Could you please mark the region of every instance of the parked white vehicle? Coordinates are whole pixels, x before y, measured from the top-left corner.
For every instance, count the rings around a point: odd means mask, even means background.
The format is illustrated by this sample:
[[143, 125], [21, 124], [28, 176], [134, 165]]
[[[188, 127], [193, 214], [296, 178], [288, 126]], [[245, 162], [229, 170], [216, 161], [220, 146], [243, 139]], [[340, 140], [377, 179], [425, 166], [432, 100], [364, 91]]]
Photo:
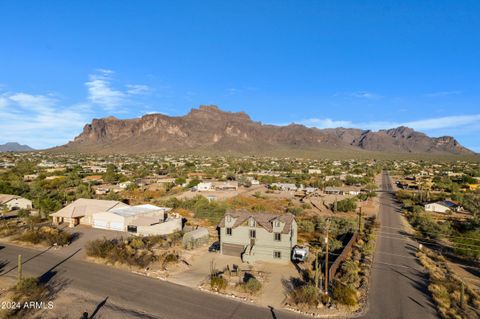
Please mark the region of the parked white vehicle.
[[308, 257], [309, 253], [309, 248], [307, 247], [295, 246], [292, 251], [292, 261], [297, 262], [301, 262], [305, 261]]

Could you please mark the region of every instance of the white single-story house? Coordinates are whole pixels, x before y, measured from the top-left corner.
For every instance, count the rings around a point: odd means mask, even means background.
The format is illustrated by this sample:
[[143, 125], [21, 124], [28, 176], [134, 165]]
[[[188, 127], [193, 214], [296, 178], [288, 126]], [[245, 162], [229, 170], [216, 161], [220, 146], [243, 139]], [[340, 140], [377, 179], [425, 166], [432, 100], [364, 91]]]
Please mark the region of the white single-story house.
[[93, 220], [92, 227], [120, 231], [127, 231], [133, 234], [140, 235], [162, 235], [169, 234], [182, 229], [182, 219], [180, 216], [167, 214], [172, 208], [159, 207], [148, 204], [143, 205], [114, 208], [104, 212], [100, 212], [93, 215]]
[[209, 191], [213, 190], [213, 183], [211, 182], [201, 182], [196, 186], [196, 190], [201, 191]]
[[223, 182], [217, 182], [214, 184], [214, 188], [217, 190], [231, 190], [235, 191], [238, 190], [238, 182], [236, 181], [227, 181]]
[[450, 211], [452, 212], [456, 212], [462, 209], [461, 208], [458, 204], [457, 204], [451, 201], [445, 200], [446, 201], [442, 201], [426, 204], [425, 207], [425, 211], [429, 212], [446, 213]]
[[8, 194], [0, 194], [0, 207], [4, 207], [8, 209], [8, 210], [21, 209], [32, 209], [32, 202], [29, 200], [20, 196]]
[[269, 185], [269, 188], [275, 188], [284, 191], [297, 191], [298, 187], [295, 184], [291, 183], [273, 183]]
[[79, 224], [92, 225], [93, 221], [93, 214], [100, 212], [104, 212], [114, 208], [129, 207], [127, 204], [117, 201], [110, 200], [106, 200], [88, 199], [80, 198], [55, 213], [51, 214], [54, 223], [59, 224], [65, 222], [69, 223], [69, 227], [73, 227]]

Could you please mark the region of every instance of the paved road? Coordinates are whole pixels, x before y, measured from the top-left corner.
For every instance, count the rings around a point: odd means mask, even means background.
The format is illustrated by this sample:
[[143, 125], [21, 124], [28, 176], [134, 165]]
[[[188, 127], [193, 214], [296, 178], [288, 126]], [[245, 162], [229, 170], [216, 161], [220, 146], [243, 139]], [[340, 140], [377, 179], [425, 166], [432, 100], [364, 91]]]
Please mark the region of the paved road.
[[[100, 301], [108, 297], [108, 303], [131, 313], [132, 317], [190, 319], [233, 318], [286, 318], [302, 318], [294, 313], [275, 310], [273, 315], [270, 309], [242, 303], [170, 283], [83, 261], [79, 258], [81, 251], [74, 255], [75, 251], [61, 252], [41, 251], [3, 244], [0, 250], [0, 280], [5, 277], [16, 277], [16, 259], [18, 254], [22, 254], [24, 262], [23, 268], [25, 275], [42, 276], [46, 280], [63, 284], [88, 294]], [[369, 311], [363, 318], [373, 319], [422, 318], [420, 319], [436, 318], [437, 315], [426, 292], [426, 277], [415, 257], [415, 243], [409, 240], [401, 230], [404, 226], [398, 205], [391, 194], [391, 183], [388, 175], [384, 174], [382, 189], [388, 192], [380, 194], [380, 217], [381, 225], [372, 272], [372, 280], [369, 298], [370, 302]], [[74, 317], [80, 317], [80, 314], [70, 314]]]
[[[131, 313], [131, 317], [152, 318], [198, 319], [225, 318], [275, 318], [284, 319], [301, 317], [291, 312], [274, 310], [274, 316], [270, 309], [244, 303], [210, 294], [205, 293], [189, 288], [100, 265], [80, 260], [72, 256], [67, 256], [49, 251], [41, 251], [4, 244], [1, 244], [0, 255], [0, 280], [6, 277], [16, 277], [16, 259], [18, 254], [22, 254], [24, 262], [23, 269], [25, 275], [40, 276], [59, 286], [66, 285], [72, 288], [86, 293], [99, 302], [108, 297], [108, 304], [125, 310]], [[72, 318], [80, 318], [81, 314], [70, 314]]]
[[405, 227], [405, 218], [401, 215], [400, 206], [396, 202], [392, 193], [392, 185], [389, 175], [384, 172], [382, 178], [382, 189], [385, 193], [380, 193], [380, 228], [372, 271], [372, 279], [369, 298], [370, 302], [369, 310], [365, 317], [371, 319], [398, 319], [402, 318], [409, 319], [422, 318], [420, 319], [439, 318], [427, 291], [427, 279], [426, 274], [418, 262], [415, 256], [417, 244], [406, 236]]

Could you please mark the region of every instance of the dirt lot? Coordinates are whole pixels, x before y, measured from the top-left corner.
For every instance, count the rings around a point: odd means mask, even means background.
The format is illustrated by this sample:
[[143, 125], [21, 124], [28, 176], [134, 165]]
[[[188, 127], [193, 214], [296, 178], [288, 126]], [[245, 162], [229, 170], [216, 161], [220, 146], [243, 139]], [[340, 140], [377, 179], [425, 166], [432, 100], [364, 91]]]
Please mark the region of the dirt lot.
[[227, 256], [216, 253], [207, 252], [209, 248], [205, 247], [191, 252], [191, 256], [188, 260], [190, 267], [186, 270], [171, 274], [167, 280], [178, 284], [195, 288], [199, 287], [203, 281], [208, 280], [212, 263], [216, 269], [221, 270], [228, 266], [232, 269], [233, 265], [238, 265], [241, 270], [250, 270], [262, 272], [267, 275], [267, 279], [262, 289], [262, 291], [258, 296], [252, 297], [259, 305], [280, 307], [284, 301], [286, 292], [283, 283], [284, 280], [288, 280], [292, 277], [298, 277], [299, 275], [296, 269], [292, 263], [284, 264], [257, 262], [253, 266], [242, 262], [239, 257]]

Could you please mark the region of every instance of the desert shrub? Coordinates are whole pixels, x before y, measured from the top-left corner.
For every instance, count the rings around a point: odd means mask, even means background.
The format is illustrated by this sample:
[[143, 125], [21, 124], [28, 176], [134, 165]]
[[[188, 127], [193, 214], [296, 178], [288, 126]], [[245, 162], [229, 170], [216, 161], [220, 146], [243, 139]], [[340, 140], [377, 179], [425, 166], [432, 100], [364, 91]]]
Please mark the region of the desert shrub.
[[[151, 249], [160, 238], [156, 236], [154, 237], [142, 237], [144, 238], [133, 237], [126, 239], [123, 238], [110, 240], [105, 238], [91, 241], [86, 244], [86, 250], [87, 256], [101, 258], [111, 263], [119, 263], [141, 268], [147, 267], [152, 263], [159, 259]], [[162, 240], [161, 243], [166, 242]], [[150, 240], [154, 242], [153, 244]]]
[[39, 244], [42, 240], [43, 239], [39, 232], [36, 230], [30, 230], [26, 231], [15, 239], [17, 240], [34, 244]]
[[[347, 198], [349, 199], [344, 199], [337, 202], [337, 205], [336, 210], [339, 212], [347, 212], [354, 211], [357, 207], [356, 200], [353, 198]], [[331, 204], [331, 209], [335, 209], [335, 204]]]
[[59, 245], [65, 245], [69, 244], [72, 240], [72, 236], [70, 233], [62, 231], [58, 231], [58, 232], [49, 233], [45, 234], [45, 241], [50, 245], [56, 244]]
[[456, 248], [455, 252], [461, 255], [476, 259], [480, 258], [480, 247], [477, 246], [480, 241], [480, 230], [469, 231], [459, 235], [453, 239]]
[[65, 245], [69, 244], [72, 240], [72, 235], [69, 233], [59, 229], [47, 227], [42, 227], [38, 229], [30, 229], [26, 230], [20, 235], [15, 238], [16, 240], [30, 243], [34, 244], [38, 244], [43, 243], [51, 246], [55, 244], [60, 245]]
[[86, 253], [88, 256], [102, 258], [106, 258], [111, 251], [114, 247], [114, 243], [110, 240], [103, 238], [104, 239], [99, 239], [91, 241], [88, 242], [85, 247], [86, 247]]
[[301, 207], [295, 206], [291, 206], [287, 208], [287, 212], [288, 212], [296, 216], [301, 215], [303, 212], [303, 208]]
[[360, 270], [358, 262], [356, 262], [352, 260], [347, 260], [342, 264], [341, 268], [341, 272], [342, 272], [340, 280], [345, 284], [349, 286], [356, 287], [358, 287], [360, 280], [359, 272]]
[[350, 286], [345, 285], [337, 281], [333, 288], [333, 293], [332, 295], [333, 299], [342, 304], [350, 306], [355, 306], [358, 302], [358, 295], [357, 290]]
[[170, 264], [173, 264], [178, 263], [179, 259], [179, 257], [177, 254], [173, 253], [167, 253], [163, 258], [163, 266], [164, 268]]
[[210, 279], [210, 286], [212, 290], [216, 291], [220, 291], [224, 290], [227, 286], [227, 281], [226, 279], [222, 277], [217, 275], [213, 275]]
[[18, 281], [15, 287], [15, 291], [20, 294], [29, 296], [30, 295], [36, 294], [41, 288], [39, 284], [38, 279], [34, 277], [25, 277], [27, 278], [23, 278]]
[[297, 304], [306, 304], [312, 306], [316, 305], [318, 303], [319, 293], [319, 289], [313, 285], [311, 284], [307, 284], [296, 288], [292, 290], [291, 294], [293, 301]]
[[433, 219], [430, 215], [426, 213], [421, 213], [415, 212], [411, 214], [410, 213], [409, 218], [410, 222], [414, 228], [418, 230], [423, 236], [434, 239], [438, 238], [442, 235], [446, 235], [450, 234], [452, 230], [450, 222], [438, 222]]
[[252, 277], [253, 278], [249, 278], [247, 282], [244, 285], [245, 290], [249, 293], [251, 294], [255, 294], [261, 290], [262, 286], [262, 284], [257, 279]]
[[299, 232], [312, 233], [315, 231], [315, 224], [310, 220], [299, 220], [298, 223], [298, 228]]

